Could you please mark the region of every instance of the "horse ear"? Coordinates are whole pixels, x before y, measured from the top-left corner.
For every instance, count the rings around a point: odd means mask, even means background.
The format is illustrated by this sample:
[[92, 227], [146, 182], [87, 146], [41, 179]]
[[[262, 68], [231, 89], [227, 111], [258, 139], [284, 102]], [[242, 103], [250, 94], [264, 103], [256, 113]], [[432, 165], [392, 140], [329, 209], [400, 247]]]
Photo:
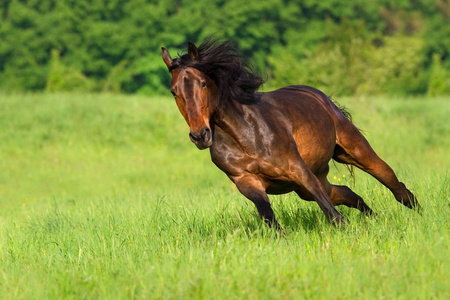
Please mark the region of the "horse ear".
[[161, 48], [162, 52], [162, 58], [169, 70], [173, 63], [173, 59], [172, 59], [170, 54], [168, 50], [165, 48], [163, 47]]
[[190, 41], [188, 44], [188, 53], [190, 57], [193, 61], [197, 61], [199, 58], [198, 48], [192, 43]]

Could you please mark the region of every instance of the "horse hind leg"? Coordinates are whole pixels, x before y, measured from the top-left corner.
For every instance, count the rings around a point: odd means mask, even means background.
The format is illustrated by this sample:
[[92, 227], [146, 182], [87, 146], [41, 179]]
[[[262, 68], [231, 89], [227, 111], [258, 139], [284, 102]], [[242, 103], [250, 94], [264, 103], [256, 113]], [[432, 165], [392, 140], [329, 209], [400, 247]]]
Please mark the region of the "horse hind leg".
[[334, 205], [343, 205], [360, 210], [362, 212], [367, 215], [372, 215], [373, 213], [372, 209], [366, 204], [362, 198], [346, 186], [331, 185], [330, 197]]
[[[362, 198], [346, 186], [333, 185], [329, 182], [327, 178], [329, 167], [328, 167], [320, 174], [319, 174], [318, 178], [325, 190], [328, 194], [331, 201], [334, 206], [344, 205], [353, 208], [355, 208], [368, 215], [374, 214], [373, 213], [372, 209], [366, 204]], [[299, 197], [305, 200], [309, 201], [314, 200], [312, 196], [309, 192], [304, 189], [299, 189], [295, 191]]]
[[407, 189], [403, 183], [399, 181], [392, 168], [377, 155], [368, 142], [355, 126], [349, 121], [346, 119], [341, 121], [340, 126], [337, 126], [337, 134], [338, 140], [333, 159], [338, 162], [353, 165], [368, 173], [374, 177], [391, 191], [395, 197], [397, 201], [409, 208], [415, 208], [419, 210], [420, 206], [415, 196]]

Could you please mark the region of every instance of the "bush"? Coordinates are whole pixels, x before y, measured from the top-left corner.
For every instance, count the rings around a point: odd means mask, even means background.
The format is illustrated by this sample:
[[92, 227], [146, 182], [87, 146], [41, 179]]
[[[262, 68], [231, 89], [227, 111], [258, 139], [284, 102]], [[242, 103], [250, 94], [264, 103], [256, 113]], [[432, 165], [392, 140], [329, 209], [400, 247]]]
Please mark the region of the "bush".
[[382, 39], [382, 45], [378, 47], [372, 46], [368, 47], [365, 53], [365, 60], [368, 64], [364, 74], [360, 74], [367, 80], [361, 83], [356, 93], [361, 94], [411, 94], [424, 93], [426, 90], [426, 80], [424, 72], [425, 55], [424, 42], [420, 37], [398, 36], [387, 36]]
[[89, 81], [90, 80], [79, 71], [75, 68], [66, 66], [60, 62], [60, 55], [58, 50], [52, 50], [51, 55], [51, 59], [49, 72], [47, 78], [46, 90], [50, 92], [65, 91], [91, 91], [95, 85]]
[[425, 59], [423, 39], [416, 37], [396, 36], [381, 38], [376, 46], [371, 41], [358, 38], [353, 38], [344, 43], [323, 43], [313, 52], [305, 53], [303, 57], [294, 57], [288, 49], [279, 49], [277, 53], [269, 58], [272, 70], [273, 82], [278, 86], [293, 84], [304, 84], [314, 86], [323, 90], [327, 93], [337, 93], [341, 95], [362, 94], [405, 94], [424, 93], [426, 89], [426, 77], [423, 73]]
[[[446, 92], [439, 70], [432, 71], [432, 53], [440, 53], [442, 68], [450, 69], [448, 11], [443, 1], [427, 0], [388, 2], [384, 0], [343, 2], [334, 0], [310, 1], [278, 0], [267, 1], [249, 0], [243, 6], [240, 0], [155, 1], [145, 0], [121, 1], [89, 0], [67, 1], [45, 0], [4, 0], [0, 6], [0, 88], [18, 90], [87, 90], [153, 94], [166, 93], [169, 76], [160, 56], [160, 47], [185, 50], [188, 41], [199, 43], [212, 33], [220, 38], [232, 40], [247, 61], [251, 60], [257, 71], [268, 73], [272, 80], [267, 83], [273, 86], [301, 83], [309, 84], [343, 94], [366, 93], [405, 93]], [[52, 48], [59, 51], [59, 65], [53, 65]], [[370, 42], [378, 35], [381, 42], [374, 45]]]
[[432, 58], [432, 63], [430, 71], [429, 81], [428, 85], [427, 94], [433, 96], [439, 95], [450, 94], [450, 71], [445, 69], [442, 63], [440, 54], [435, 53]]

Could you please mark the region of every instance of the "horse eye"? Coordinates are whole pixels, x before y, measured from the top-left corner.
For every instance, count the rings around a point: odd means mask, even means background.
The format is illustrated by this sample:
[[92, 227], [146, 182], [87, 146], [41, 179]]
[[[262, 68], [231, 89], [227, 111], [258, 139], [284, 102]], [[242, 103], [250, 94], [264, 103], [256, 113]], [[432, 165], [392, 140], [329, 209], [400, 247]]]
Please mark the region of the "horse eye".
[[206, 81], [202, 81], [201, 83], [201, 87], [204, 88], [206, 88]]
[[175, 91], [171, 90], [171, 94], [175, 97], [176, 97], [176, 95]]

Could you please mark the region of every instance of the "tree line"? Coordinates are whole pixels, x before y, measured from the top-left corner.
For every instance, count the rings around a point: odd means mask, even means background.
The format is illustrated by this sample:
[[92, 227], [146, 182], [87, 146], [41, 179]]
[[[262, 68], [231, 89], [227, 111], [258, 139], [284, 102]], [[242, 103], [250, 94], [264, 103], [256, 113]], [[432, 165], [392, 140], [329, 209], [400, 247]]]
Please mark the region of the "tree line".
[[161, 59], [160, 47], [165, 46], [173, 53], [186, 51], [187, 42], [201, 43], [207, 36], [214, 35], [220, 39], [230, 39], [244, 56], [267, 80], [265, 89], [294, 84], [308, 84], [322, 89], [327, 93], [336, 93], [341, 95], [362, 94], [450, 94], [450, 0], [355, 0], [351, 1], [329, 0], [314, 1], [310, 0], [198, 0], [194, 1], [170, 0], [1, 0], [0, 8], [0, 89], [23, 91], [100, 91], [153, 94], [166, 93], [170, 78]]

